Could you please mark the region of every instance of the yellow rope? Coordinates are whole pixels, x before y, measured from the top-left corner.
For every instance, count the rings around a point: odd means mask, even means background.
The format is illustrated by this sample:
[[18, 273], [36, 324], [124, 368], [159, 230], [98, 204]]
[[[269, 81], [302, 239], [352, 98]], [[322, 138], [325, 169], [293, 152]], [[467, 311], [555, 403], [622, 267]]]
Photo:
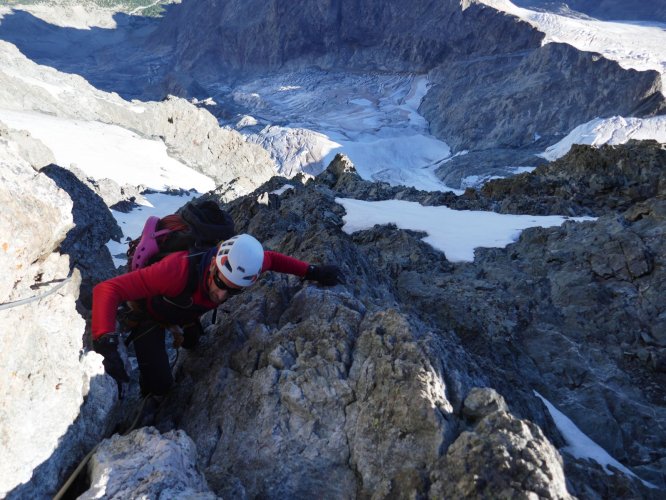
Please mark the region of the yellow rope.
[[[100, 442], [85, 456], [54, 497], [53, 500], [61, 500], [90, 459], [102, 442]], [[123, 436], [128, 434], [133, 431], [138, 423], [147, 399], [152, 395], [149, 394], [144, 396], [140, 402], [137, 413], [129, 429], [122, 433]]]

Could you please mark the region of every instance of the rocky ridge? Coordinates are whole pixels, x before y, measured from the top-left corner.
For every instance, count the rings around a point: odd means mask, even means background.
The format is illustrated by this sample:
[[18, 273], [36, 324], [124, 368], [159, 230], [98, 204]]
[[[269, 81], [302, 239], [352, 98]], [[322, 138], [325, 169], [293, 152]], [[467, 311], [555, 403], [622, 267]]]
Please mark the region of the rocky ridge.
[[[664, 467], [664, 384], [663, 297], [666, 214], [662, 178], [665, 165], [663, 146], [650, 143], [615, 147], [577, 149], [561, 160], [530, 175], [534, 180], [514, 179], [516, 194], [534, 199], [534, 211], [553, 196], [553, 180], [573, 179], [567, 189], [589, 189], [571, 206], [599, 210], [597, 221], [524, 231], [519, 241], [505, 249], [478, 249], [474, 263], [454, 264], [420, 240], [421, 234], [383, 226], [349, 235], [342, 231], [344, 211], [335, 196], [400, 197], [436, 204], [450, 197], [361, 181], [350, 162], [339, 156], [319, 178], [273, 195], [287, 180], [276, 177], [253, 194], [227, 204], [240, 231], [252, 232], [270, 248], [313, 262], [337, 262], [346, 273], [347, 283], [327, 289], [283, 275], [266, 273], [254, 288], [222, 305], [214, 325], [210, 314], [204, 318], [206, 333], [200, 346], [179, 356], [176, 388], [157, 414], [157, 431], [145, 428], [103, 443], [91, 462], [91, 497], [105, 485], [122, 496], [164, 489], [207, 497], [306, 496], [361, 497], [439, 497], [443, 492], [482, 497], [538, 495], [545, 498], [660, 497], [666, 487]], [[2, 375], [15, 402], [3, 422], [14, 422], [21, 416], [21, 402], [40, 397], [46, 414], [65, 389], [74, 414], [44, 433], [35, 450], [18, 434], [2, 429], [14, 476], [25, 484], [2, 484], [8, 498], [52, 496], [65, 474], [113, 424], [114, 383], [102, 370], [97, 354], [79, 355], [84, 324], [75, 308], [79, 280], [77, 271], [60, 293], [42, 301], [38, 318], [17, 307], [0, 312], [17, 332], [29, 324], [34, 337], [2, 337], [11, 344], [2, 352], [25, 352], [21, 365]], [[39, 199], [63, 208], [61, 217], [25, 240], [44, 243], [20, 246], [18, 238], [6, 263], [33, 262], [16, 270], [9, 300], [32, 294], [31, 283], [61, 278], [69, 270], [68, 259], [55, 252], [73, 223], [65, 194], [50, 177], [10, 152], [22, 150], [13, 140], [22, 134], [9, 131], [3, 136], [5, 161], [19, 181], [3, 178], [2, 186], [23, 185], [19, 199], [30, 204], [40, 182], [50, 194]], [[572, 456], [535, 390], [572, 418], [583, 431], [654, 488], [617, 470], [610, 477], [599, 464]], [[511, 196], [510, 181], [502, 181], [481, 192], [459, 197], [459, 204], [499, 206], [492, 196]], [[620, 203], [610, 186], [635, 186]], [[20, 234], [20, 204], [6, 221]], [[177, 465], [192, 472], [180, 477], [164, 472]], [[69, 428], [56, 449], [46, 442], [63, 433], [63, 424]], [[603, 173], [622, 180], [620, 184], [599, 181]], [[33, 357], [35, 341], [45, 356]], [[50, 369], [53, 352], [59, 369]], [[145, 466], [136, 472], [137, 456]]]
[[[664, 470], [663, 311], [665, 204], [662, 191], [639, 190], [622, 206], [609, 195], [605, 213], [592, 223], [568, 223], [558, 228], [526, 230], [516, 243], [504, 249], [478, 249], [474, 263], [454, 265], [419, 239], [423, 235], [384, 226], [348, 235], [341, 231], [343, 210], [334, 200], [341, 185], [349, 196], [355, 182], [363, 193], [372, 186], [358, 179], [350, 163], [340, 156], [322, 176], [309, 183], [260, 200], [258, 195], [278, 188], [286, 181], [277, 177], [254, 194], [229, 204], [239, 229], [257, 235], [268, 247], [315, 262], [338, 262], [346, 272], [347, 283], [328, 290], [280, 275], [265, 275], [254, 289], [222, 305], [216, 325], [208, 317], [203, 344], [184, 358], [177, 376], [178, 386], [158, 417], [158, 429], [183, 428], [197, 445], [197, 460], [216, 495], [244, 498], [260, 496], [437, 497], [447, 491], [459, 496], [491, 497], [535, 494], [545, 498], [658, 498], [666, 487]], [[587, 435], [652, 486], [618, 470], [609, 475], [599, 465], [571, 454], [534, 390], [567, 414]], [[635, 144], [626, 147], [586, 148], [586, 165], [579, 164], [581, 150], [558, 163], [563, 178], [591, 165], [606, 166], [608, 158], [645, 165], [660, 176], [665, 167], [663, 145]], [[625, 169], [650, 186], [655, 182], [647, 168]], [[597, 204], [604, 194], [589, 195]], [[538, 207], [539, 189], [531, 193]], [[607, 168], [609, 178], [618, 172]], [[410, 196], [429, 196], [411, 191]]]

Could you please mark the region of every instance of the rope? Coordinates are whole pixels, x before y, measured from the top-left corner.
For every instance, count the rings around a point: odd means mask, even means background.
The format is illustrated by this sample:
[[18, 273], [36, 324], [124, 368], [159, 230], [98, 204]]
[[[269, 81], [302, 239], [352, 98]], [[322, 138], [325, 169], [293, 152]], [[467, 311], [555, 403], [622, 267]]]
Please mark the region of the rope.
[[71, 485], [97, 449], [101, 443], [98, 443], [84, 458], [79, 464], [75, 470], [54, 497], [53, 496], [54, 500], [61, 500]]
[[[61, 500], [78, 476], [94, 454], [102, 442], [100, 442], [84, 457], [54, 497], [54, 500]], [[134, 430], [139, 422], [140, 419], [147, 400], [147, 399], [153, 395], [149, 394], [141, 399], [135, 416], [129, 428], [121, 434], [123, 436], [128, 434]], [[153, 331], [156, 328], [162, 326], [157, 322], [131, 340], [134, 341]], [[172, 371], [175, 367], [179, 357], [180, 349], [177, 349], [175, 360], [170, 366]], [[55, 289], [48, 292], [49, 293], [53, 293]], [[66, 279], [69, 280], [71, 276], [71, 272], [69, 277]], [[64, 282], [58, 285], [63, 286]]]
[[[96, 445], [91, 450], [81, 461], [54, 497], [53, 500], [62, 500], [62, 499], [78, 476], [94, 454], [101, 444], [101, 442]], [[140, 419], [147, 400], [153, 394], [148, 394], [141, 399], [135, 416], [129, 428], [120, 435], [125, 436], [134, 430], [139, 422]], [[176, 349], [176, 356], [172, 366], [170, 365], [171, 369], [174, 369], [179, 357], [180, 349]], [[157, 324], [141, 334], [141, 335], [145, 335], [159, 325]]]
[[[54, 293], [61, 288], [67, 283], [71, 280], [73, 272], [73, 268], [66, 278], [61, 280], [57, 285], [50, 290], [42, 294], [37, 295], [27, 298], [0, 304], [0, 311], [16, 307], [35, 301], [39, 300], [48, 296]], [[52, 281], [58, 281], [57, 279]]]
[[[67, 492], [80, 473], [101, 444], [101, 442], [96, 445], [91, 450], [82, 460], [53, 498], [53, 500], [61, 500]], [[152, 395], [150, 394], [144, 396], [140, 402], [136, 415], [130, 426], [126, 431], [122, 433], [123, 436], [128, 434], [133, 431], [138, 423], [147, 400]]]

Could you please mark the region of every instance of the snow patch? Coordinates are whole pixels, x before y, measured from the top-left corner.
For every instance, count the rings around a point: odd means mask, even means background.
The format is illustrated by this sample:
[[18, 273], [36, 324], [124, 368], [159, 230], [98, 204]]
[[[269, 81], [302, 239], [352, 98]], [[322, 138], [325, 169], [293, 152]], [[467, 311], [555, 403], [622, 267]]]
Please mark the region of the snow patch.
[[623, 144], [632, 139], [640, 140], [653, 139], [661, 143], [666, 143], [666, 116], [660, 116], [649, 118], [626, 118], [619, 116], [604, 119], [598, 118], [578, 126], [559, 142], [549, 147], [542, 153], [538, 155], [549, 161], [553, 161], [565, 155], [570, 149], [573, 144], [585, 144], [597, 147], [606, 144], [614, 145]]
[[206, 192], [215, 188], [214, 181], [168, 156], [166, 145], [160, 141], [146, 139], [124, 128], [99, 122], [59, 118], [41, 113], [13, 111], [0, 109], [0, 119], [10, 127], [19, 130], [27, 130], [34, 137], [38, 139], [52, 151], [58, 164], [66, 168], [75, 165], [93, 179], [109, 178], [121, 185], [128, 183], [135, 186], [146, 186], [153, 189], [162, 190], [170, 188], [195, 189], [201, 192]]
[[271, 194], [275, 194], [279, 196], [280, 195], [289, 190], [294, 189], [294, 186], [289, 184], [285, 184], [285, 185], [278, 189], [271, 192]]
[[610, 466], [621, 471], [625, 474], [640, 480], [646, 486], [653, 489], [658, 488], [655, 485], [640, 478], [630, 470], [612, 457], [601, 447], [580, 430], [572, 421], [545, 398], [537, 392], [533, 391], [536, 396], [541, 399], [548, 410], [554, 422], [567, 444], [567, 446], [562, 449], [577, 458], [589, 459], [600, 464], [608, 475], [614, 475], [614, 472], [607, 467]]
[[336, 198], [336, 202], [342, 205], [346, 211], [343, 230], [348, 234], [371, 228], [375, 225], [395, 224], [398, 228], [425, 232], [429, 235], [422, 240], [443, 253], [450, 262], [472, 262], [474, 258], [474, 250], [479, 247], [494, 248], [502, 248], [518, 240], [522, 230], [531, 227], [547, 227], [558, 226], [567, 221], [587, 221], [596, 219], [589, 217], [581, 217], [514, 215], [508, 215], [482, 211], [460, 211], [441, 206], [423, 206], [415, 202], [392, 200], [373, 202], [352, 199]]

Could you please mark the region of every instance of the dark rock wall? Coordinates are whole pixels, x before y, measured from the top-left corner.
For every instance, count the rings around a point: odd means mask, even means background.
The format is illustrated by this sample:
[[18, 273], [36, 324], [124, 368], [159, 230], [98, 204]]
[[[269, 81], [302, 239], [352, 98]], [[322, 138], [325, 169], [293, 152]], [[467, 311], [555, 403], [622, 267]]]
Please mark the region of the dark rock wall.
[[[636, 144], [598, 149], [582, 147], [544, 171], [544, 177], [569, 178], [603, 209], [597, 221], [525, 230], [518, 242], [503, 249], [477, 249], [475, 263], [454, 264], [420, 240], [423, 234], [379, 226], [347, 236], [341, 231], [343, 211], [334, 196], [388, 196], [435, 201], [430, 194], [362, 182], [349, 164], [339, 157], [322, 176], [304, 186], [298, 185], [263, 205], [252, 195], [230, 205], [239, 230], [255, 234], [270, 248], [313, 262], [334, 262], [343, 268], [347, 283], [329, 289], [278, 274], [265, 274], [255, 288], [221, 306], [215, 326], [208, 320], [202, 346], [186, 355], [170, 408], [164, 415], [194, 438], [207, 479], [217, 495], [239, 497], [440, 497], [447, 492], [457, 497], [537, 494], [545, 498], [604, 498], [660, 498], [666, 486], [665, 457], [665, 361], [666, 205], [659, 177], [666, 167], [661, 145]], [[565, 445], [534, 390], [550, 400], [598, 444], [657, 489], [619, 472], [609, 477], [598, 464], [554, 450]], [[596, 167], [637, 187], [626, 201], [617, 204], [614, 190], [585, 185], [582, 174]], [[479, 193], [459, 198], [460, 207], [496, 203]], [[541, 196], [551, 196], [545, 180], [543, 194], [537, 186], [529, 193], [537, 207]], [[280, 187], [285, 181], [276, 177], [254, 195]], [[480, 395], [475, 387], [494, 388], [506, 401], [489, 389]]]
[[663, 98], [654, 95], [659, 88], [660, 76], [655, 71], [641, 72], [622, 69], [618, 64], [593, 53], [581, 52], [567, 44], [550, 43], [532, 51], [484, 58], [457, 59], [433, 72], [434, 85], [422, 103], [420, 110], [428, 120], [434, 135], [444, 138], [454, 151], [470, 148], [484, 150], [496, 148], [504, 149], [537, 147], [541, 144], [554, 144], [578, 125], [598, 117], [606, 117], [618, 114], [624, 116], [647, 116], [663, 110]]
[[425, 72], [454, 55], [509, 53], [518, 50], [538, 47], [542, 35], [509, 17], [479, 5], [473, 5], [463, 12], [458, 1], [421, 0], [407, 3], [396, 0], [358, 2], [354, 0], [330, 0], [323, 2], [290, 2], [279, 0], [242, 2], [238, 1], [199, 0], [172, 7], [163, 24], [153, 38], [154, 43], [175, 43], [178, 64], [200, 77], [209, 78], [214, 71], [217, 78], [226, 71], [241, 71], [245, 72], [278, 70], [291, 64], [303, 66], [315, 64], [327, 69], [375, 70]]

